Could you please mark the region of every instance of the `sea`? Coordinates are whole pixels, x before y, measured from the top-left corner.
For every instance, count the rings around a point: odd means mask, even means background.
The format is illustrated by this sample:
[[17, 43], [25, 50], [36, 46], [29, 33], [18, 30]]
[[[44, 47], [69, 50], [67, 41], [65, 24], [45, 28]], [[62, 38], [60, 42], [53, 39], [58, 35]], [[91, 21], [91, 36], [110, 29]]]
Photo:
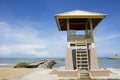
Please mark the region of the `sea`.
[[[65, 66], [65, 58], [0, 58], [0, 66], [6, 66], [13, 65], [13, 66], [17, 64], [17, 63], [24, 62], [33, 62], [42, 60], [46, 59], [44, 60], [54, 60], [58, 63], [53, 66], [56, 68], [57, 68]], [[111, 59], [105, 58], [101, 57], [103, 58], [98, 58], [99, 66], [101, 68], [120, 68], [120, 59]]]

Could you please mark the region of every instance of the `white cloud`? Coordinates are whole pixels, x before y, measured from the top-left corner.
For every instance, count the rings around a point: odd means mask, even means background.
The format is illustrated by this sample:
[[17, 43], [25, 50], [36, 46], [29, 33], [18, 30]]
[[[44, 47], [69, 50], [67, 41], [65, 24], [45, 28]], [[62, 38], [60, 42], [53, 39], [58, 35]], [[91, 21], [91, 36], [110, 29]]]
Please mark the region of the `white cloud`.
[[113, 39], [120, 37], [120, 34], [114, 34], [110, 35], [101, 37], [96, 37], [96, 42], [105, 41]]
[[11, 52], [10, 48], [6, 47], [0, 47], [0, 54], [1, 52], [0, 56], [1, 55], [5, 56], [3, 55], [9, 55]]
[[30, 24], [28, 22], [26, 26], [26, 24], [24, 25], [25, 21], [22, 26], [22, 22], [21, 25], [12, 25], [8, 23], [4, 22], [0, 22], [0, 56], [6, 56], [6, 54], [10, 56], [12, 56], [13, 55], [15, 57], [16, 55], [15, 56], [12, 54], [18, 54], [32, 55], [38, 57], [55, 57], [57, 55], [61, 55], [59, 56], [63, 55], [65, 53], [63, 53], [64, 52], [66, 52], [64, 47], [66, 46], [66, 37], [62, 35], [60, 34], [62, 33], [51, 34], [50, 37], [48, 32], [48, 36], [44, 36], [44, 30], [39, 30], [36, 28], [33, 27], [37, 25], [42, 25], [38, 23]]
[[43, 48], [43, 49], [47, 47], [38, 45], [27, 44], [16, 44], [9, 47], [12, 48], [18, 48], [31, 49], [39, 49]]
[[36, 55], [38, 57], [51, 57], [49, 53], [47, 51], [43, 51], [39, 52], [41, 51], [32, 50], [28, 50], [27, 53], [30, 54], [28, 53]]
[[[1, 56], [5, 56], [6, 54], [6, 56], [10, 55], [14, 53], [20, 54], [20, 53], [28, 55], [32, 55], [36, 57], [52, 57], [45, 49], [44, 51], [45, 47], [44, 46], [34, 45], [10, 45], [12, 46], [8, 46], [0, 47], [0, 54]], [[39, 50], [42, 49], [41, 51]]]
[[[44, 57], [46, 55], [48, 55], [47, 51], [45, 52], [43, 51], [45, 50], [42, 50], [46, 48], [45, 44], [45, 40], [38, 37], [40, 32], [38, 32], [38, 31], [34, 29], [29, 25], [29, 27], [23, 26], [16, 26], [18, 25], [14, 26], [9, 24], [5, 22], [0, 22], [0, 55], [2, 56], [6, 56], [6, 54], [9, 54], [10, 55], [15, 53], [30, 54], [37, 56], [39, 55], [39, 56], [41, 55], [42, 57], [44, 52]], [[42, 51], [39, 51], [40, 50]]]

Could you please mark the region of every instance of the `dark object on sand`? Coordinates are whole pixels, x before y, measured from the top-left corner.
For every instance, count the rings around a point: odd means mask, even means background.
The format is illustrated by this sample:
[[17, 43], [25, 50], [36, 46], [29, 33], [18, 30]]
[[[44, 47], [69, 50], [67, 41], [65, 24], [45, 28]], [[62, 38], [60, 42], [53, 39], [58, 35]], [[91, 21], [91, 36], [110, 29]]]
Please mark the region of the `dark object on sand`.
[[52, 67], [56, 64], [55, 60], [41, 60], [43, 61], [39, 61], [28, 63], [22, 62], [24, 63], [19, 63], [15, 66], [13, 67], [16, 68], [38, 68], [36, 67], [47, 69], [52, 69]]
[[13, 67], [16, 68], [26, 68], [28, 65], [28, 63], [22, 62], [20, 63], [19, 63], [15, 66]]

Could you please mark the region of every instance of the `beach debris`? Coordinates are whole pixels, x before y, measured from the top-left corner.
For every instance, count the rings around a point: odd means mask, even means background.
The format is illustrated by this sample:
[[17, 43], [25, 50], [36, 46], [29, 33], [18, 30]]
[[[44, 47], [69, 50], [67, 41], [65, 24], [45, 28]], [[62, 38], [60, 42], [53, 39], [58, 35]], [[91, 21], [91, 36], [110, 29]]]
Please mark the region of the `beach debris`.
[[13, 67], [15, 68], [41, 68], [48, 69], [52, 69], [52, 67], [56, 64], [55, 60], [43, 60], [34, 62], [26, 63], [27, 62], [18, 63], [18, 64]]

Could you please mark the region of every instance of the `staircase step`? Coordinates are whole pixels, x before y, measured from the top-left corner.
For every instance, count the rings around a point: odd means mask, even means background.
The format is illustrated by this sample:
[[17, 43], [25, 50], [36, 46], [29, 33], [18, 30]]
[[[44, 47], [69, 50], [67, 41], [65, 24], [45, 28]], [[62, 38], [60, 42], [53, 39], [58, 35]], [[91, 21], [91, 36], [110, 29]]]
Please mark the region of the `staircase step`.
[[90, 79], [89, 73], [80, 73], [80, 78], [85, 79]]

